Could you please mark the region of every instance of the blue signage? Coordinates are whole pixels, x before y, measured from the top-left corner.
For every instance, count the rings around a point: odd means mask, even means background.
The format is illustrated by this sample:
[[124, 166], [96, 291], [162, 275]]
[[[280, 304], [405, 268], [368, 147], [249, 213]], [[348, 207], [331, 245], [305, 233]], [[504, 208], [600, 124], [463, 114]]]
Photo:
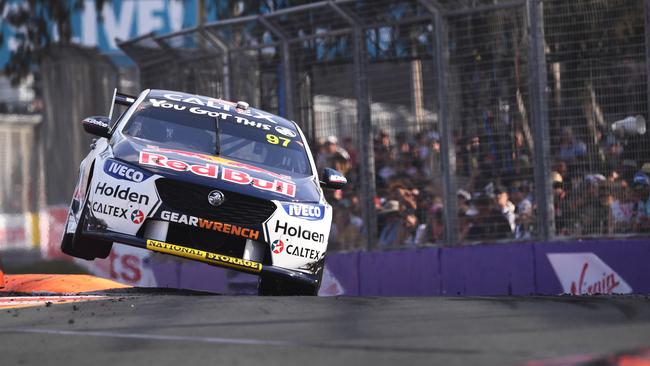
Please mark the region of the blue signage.
[[[94, 0], [84, 0], [82, 9], [73, 11], [71, 15], [72, 42], [91, 47], [97, 47], [104, 53], [110, 55], [122, 55], [116, 44], [115, 39], [126, 40], [153, 32], [157, 34], [166, 34], [197, 25], [198, 0], [115, 0], [105, 3], [98, 14]], [[9, 61], [10, 53], [18, 47], [20, 34], [5, 20], [8, 12], [19, 6], [28, 6], [26, 1], [10, 0], [0, 18], [0, 28], [4, 34], [5, 40], [0, 49], [0, 69]], [[51, 21], [50, 35], [57, 40], [56, 25]], [[71, 9], [74, 0], [70, 0]]]

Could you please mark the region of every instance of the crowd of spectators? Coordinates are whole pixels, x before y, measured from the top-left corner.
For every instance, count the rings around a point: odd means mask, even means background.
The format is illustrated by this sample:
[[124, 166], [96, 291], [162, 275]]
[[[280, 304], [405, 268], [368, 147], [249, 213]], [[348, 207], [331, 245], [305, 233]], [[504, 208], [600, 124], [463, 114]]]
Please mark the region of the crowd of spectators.
[[[575, 136], [572, 128], [564, 127], [559, 135], [558, 142], [553, 148], [552, 180], [556, 235], [577, 237], [595, 235], [650, 233], [650, 157], [643, 159], [650, 150], [650, 145], [634, 145], [613, 133], [598, 132], [596, 143], [591, 146]], [[516, 128], [506, 137], [478, 135], [455, 136], [457, 184], [459, 244], [504, 240], [526, 240], [535, 238], [536, 206], [534, 196], [532, 154], [523, 129]], [[387, 131], [380, 131], [374, 139], [374, 149], [377, 195], [374, 202], [378, 217], [378, 247], [385, 248], [444, 243], [445, 233], [440, 165], [440, 139], [436, 131], [421, 132], [411, 137], [399, 132], [393, 139]], [[359, 193], [358, 156], [353, 139], [348, 136], [341, 141], [335, 136], [329, 136], [318, 144], [316, 158], [319, 169], [327, 166], [337, 169], [348, 178], [349, 183], [345, 190], [329, 192], [329, 201], [334, 207], [333, 223], [330, 235], [330, 245], [333, 250], [363, 249], [361, 207]], [[624, 154], [626, 148], [636, 159]]]

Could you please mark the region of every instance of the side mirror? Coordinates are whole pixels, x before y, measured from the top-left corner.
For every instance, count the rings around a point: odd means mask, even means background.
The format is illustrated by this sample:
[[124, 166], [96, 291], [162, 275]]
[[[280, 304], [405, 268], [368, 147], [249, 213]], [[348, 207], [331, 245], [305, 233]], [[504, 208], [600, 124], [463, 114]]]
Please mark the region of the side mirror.
[[334, 189], [342, 189], [347, 183], [347, 179], [341, 173], [336, 170], [329, 168], [325, 168], [323, 171], [321, 186], [325, 188]]
[[103, 116], [94, 116], [83, 119], [82, 123], [84, 130], [89, 133], [101, 137], [110, 137], [110, 118]]

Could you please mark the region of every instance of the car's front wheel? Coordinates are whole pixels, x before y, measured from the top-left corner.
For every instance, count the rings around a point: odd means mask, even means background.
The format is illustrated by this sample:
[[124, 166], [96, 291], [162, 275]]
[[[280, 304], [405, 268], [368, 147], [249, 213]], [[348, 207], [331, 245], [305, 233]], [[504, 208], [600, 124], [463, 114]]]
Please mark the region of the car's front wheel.
[[258, 284], [258, 295], [263, 296], [317, 296], [320, 285], [313, 285], [305, 284], [300, 282], [282, 279], [279, 279], [267, 276], [260, 276]]
[[64, 233], [61, 244], [61, 248], [62, 252], [71, 256], [88, 260], [93, 260], [97, 258], [107, 258], [112, 248], [112, 242], [102, 240], [90, 239], [82, 234], [83, 229], [87, 212], [87, 207], [82, 212], [74, 234], [70, 233]]

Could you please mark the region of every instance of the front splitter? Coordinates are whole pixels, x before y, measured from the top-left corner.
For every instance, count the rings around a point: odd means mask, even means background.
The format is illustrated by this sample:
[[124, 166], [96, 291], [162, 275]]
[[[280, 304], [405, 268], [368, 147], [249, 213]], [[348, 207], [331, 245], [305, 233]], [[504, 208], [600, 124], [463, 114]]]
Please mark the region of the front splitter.
[[309, 274], [284, 268], [241, 259], [227, 256], [218, 253], [208, 252], [175, 244], [150, 239], [146, 239], [124, 234], [113, 232], [106, 232], [84, 231], [82, 235], [91, 239], [115, 242], [174, 256], [201, 262], [209, 265], [261, 276], [268, 276], [302, 283], [307, 285], [314, 286], [318, 285], [318, 279], [316, 275]]

